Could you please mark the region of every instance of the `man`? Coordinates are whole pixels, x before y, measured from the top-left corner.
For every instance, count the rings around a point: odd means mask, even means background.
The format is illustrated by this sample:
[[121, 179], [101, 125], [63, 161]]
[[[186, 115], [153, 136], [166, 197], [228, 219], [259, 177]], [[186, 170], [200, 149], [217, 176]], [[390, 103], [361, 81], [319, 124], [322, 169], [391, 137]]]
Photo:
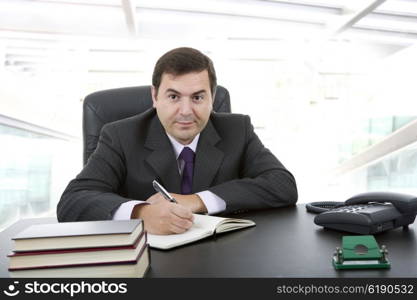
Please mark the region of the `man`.
[[[177, 48], [166, 53], [156, 63], [152, 80], [153, 108], [136, 116], [108, 124], [103, 127], [97, 148], [80, 174], [69, 183], [58, 204], [57, 213], [59, 221], [70, 221], [142, 218], [148, 232], [156, 234], [182, 233], [192, 227], [193, 213], [230, 213], [248, 210], [290, 205], [297, 201], [297, 190], [294, 178], [269, 150], [265, 148], [255, 133], [247, 115], [213, 113], [212, 109], [216, 84], [216, 74], [211, 60], [199, 51], [191, 48]], [[178, 203], [171, 203], [153, 190], [152, 182], [156, 178], [176, 199]]]

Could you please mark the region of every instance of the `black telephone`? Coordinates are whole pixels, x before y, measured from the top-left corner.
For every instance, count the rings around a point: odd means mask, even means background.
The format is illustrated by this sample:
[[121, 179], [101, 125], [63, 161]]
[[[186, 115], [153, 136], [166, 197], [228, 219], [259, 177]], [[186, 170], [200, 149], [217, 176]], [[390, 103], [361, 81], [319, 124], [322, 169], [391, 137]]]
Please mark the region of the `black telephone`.
[[343, 231], [361, 234], [374, 234], [402, 226], [407, 226], [415, 221], [417, 210], [417, 197], [405, 194], [386, 192], [370, 192], [357, 195], [343, 202], [313, 202], [306, 205], [307, 211], [321, 214], [316, 216], [314, 220], [315, 224], [328, 228]]

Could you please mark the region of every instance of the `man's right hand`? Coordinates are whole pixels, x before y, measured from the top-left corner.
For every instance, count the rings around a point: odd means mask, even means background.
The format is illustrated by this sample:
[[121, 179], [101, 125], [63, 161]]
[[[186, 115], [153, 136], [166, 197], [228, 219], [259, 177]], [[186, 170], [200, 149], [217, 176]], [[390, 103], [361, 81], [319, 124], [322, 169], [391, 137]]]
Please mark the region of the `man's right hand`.
[[[149, 200], [150, 204], [142, 204], [136, 205], [132, 213], [132, 218], [141, 218], [144, 222], [145, 228], [149, 233], [154, 234], [165, 235], [169, 234], [182, 233], [188, 230], [193, 224], [193, 215], [190, 209], [178, 204], [172, 203], [164, 199], [160, 195], [153, 195]], [[154, 199], [160, 196], [162, 199]]]

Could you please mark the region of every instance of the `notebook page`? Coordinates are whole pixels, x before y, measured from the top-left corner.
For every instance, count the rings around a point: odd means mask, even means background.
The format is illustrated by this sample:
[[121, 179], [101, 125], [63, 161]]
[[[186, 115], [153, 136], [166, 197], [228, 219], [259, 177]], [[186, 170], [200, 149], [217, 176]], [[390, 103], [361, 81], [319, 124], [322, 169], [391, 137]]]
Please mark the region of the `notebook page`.
[[224, 220], [225, 218], [211, 216], [205, 215], [194, 214], [194, 223], [192, 227], [187, 231], [183, 233], [179, 234], [165, 235], [158, 235], [148, 234], [148, 241], [150, 246], [154, 248], [164, 249], [168, 249], [185, 244], [201, 239], [208, 236], [212, 235], [217, 224]]

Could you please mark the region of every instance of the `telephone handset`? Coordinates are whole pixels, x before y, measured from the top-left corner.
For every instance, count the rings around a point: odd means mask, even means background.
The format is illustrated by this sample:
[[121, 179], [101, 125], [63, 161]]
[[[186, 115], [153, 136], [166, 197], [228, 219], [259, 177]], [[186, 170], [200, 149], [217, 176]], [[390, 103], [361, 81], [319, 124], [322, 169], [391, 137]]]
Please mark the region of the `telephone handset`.
[[306, 205], [307, 211], [312, 212], [321, 213], [314, 218], [315, 224], [328, 228], [343, 231], [361, 234], [374, 234], [402, 226], [407, 226], [415, 221], [417, 210], [417, 196], [398, 193], [384, 192], [369, 192], [360, 194], [350, 198], [344, 202], [314, 202]]

